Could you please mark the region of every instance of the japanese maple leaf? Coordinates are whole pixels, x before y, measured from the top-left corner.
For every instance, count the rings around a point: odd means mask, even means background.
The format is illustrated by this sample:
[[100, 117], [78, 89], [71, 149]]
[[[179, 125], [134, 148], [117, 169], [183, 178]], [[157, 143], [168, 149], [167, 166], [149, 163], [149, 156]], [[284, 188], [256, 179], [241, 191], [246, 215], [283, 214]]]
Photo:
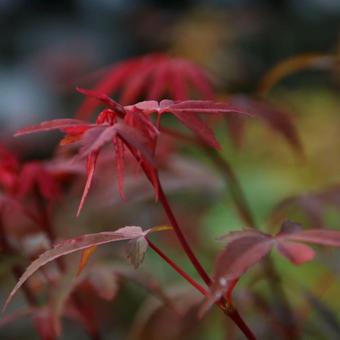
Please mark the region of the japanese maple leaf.
[[[200, 98], [207, 99], [213, 99], [214, 93], [209, 76], [204, 72], [200, 66], [186, 59], [174, 57], [159, 53], [155, 53], [139, 57], [133, 58], [115, 65], [106, 70], [104, 75], [94, 86], [95, 91], [111, 95], [120, 91], [120, 102], [126, 105], [136, 102], [141, 98], [153, 100], [169, 97], [175, 100], [185, 100], [190, 99], [189, 88], [198, 93]], [[99, 103], [94, 98], [88, 97], [84, 101], [78, 111], [76, 117], [84, 119], [89, 118]]]
[[[163, 114], [172, 114], [184, 125], [195, 133], [202, 142], [216, 149], [221, 148], [214, 135], [213, 131], [204, 121], [200, 119], [199, 114], [205, 114], [209, 115], [218, 114], [228, 114], [235, 113], [249, 115], [249, 110], [238, 106], [230, 102], [217, 102], [209, 100], [192, 100], [176, 101], [165, 99], [159, 102], [153, 100], [140, 102], [132, 105], [124, 106], [125, 120], [131, 124], [131, 120], [138, 129], [148, 129], [149, 136], [152, 130], [150, 127], [151, 122], [149, 118], [154, 114], [158, 115], [156, 127], [160, 128], [160, 119]], [[79, 92], [105, 104], [111, 106], [112, 99], [105, 94], [91, 90], [86, 90], [78, 88]]]
[[313, 229], [303, 230], [299, 224], [287, 221], [282, 224], [281, 230], [275, 235], [271, 235], [252, 229], [250, 230], [231, 232], [220, 239], [228, 242], [227, 246], [218, 256], [215, 266], [215, 270], [213, 278], [213, 283], [211, 287], [211, 294], [202, 310], [206, 311], [212, 304], [220, 299], [225, 294], [230, 297], [236, 281], [250, 268], [262, 259], [275, 247], [281, 255], [285, 257], [295, 265], [299, 265], [313, 259], [315, 255], [314, 250], [303, 242], [328, 246], [340, 247], [340, 231], [327, 229]]
[[[22, 129], [17, 132], [16, 136], [39, 131], [46, 131], [58, 129], [67, 134], [60, 144], [80, 142], [82, 146], [79, 153], [81, 157], [87, 157], [87, 180], [79, 207], [78, 215], [82, 207], [91, 185], [99, 152], [106, 143], [113, 142], [116, 156], [115, 161], [119, 192], [124, 198], [122, 184], [125, 145], [134, 157], [142, 161], [144, 173], [151, 179], [157, 195], [157, 181], [154, 168], [152, 167], [160, 124], [160, 117], [167, 113], [173, 114], [178, 120], [191, 130], [205, 143], [214, 148], [220, 148], [219, 144], [214, 135], [213, 131], [199, 118], [199, 114], [224, 114], [234, 112], [247, 114], [247, 111], [227, 102], [223, 103], [211, 101], [190, 100], [177, 102], [172, 100], [152, 101], [146, 101], [127, 106], [123, 106], [113, 100], [105, 94], [77, 88], [79, 92], [105, 104], [108, 108], [100, 113], [95, 124], [75, 119], [61, 119], [44, 122], [38, 125]], [[155, 113], [158, 116], [156, 126], [153, 122], [152, 117]]]
[[[87, 123], [89, 122], [73, 119], [60, 119], [42, 122], [41, 124], [24, 128], [16, 132], [16, 136], [22, 135], [35, 132], [57, 130], [62, 131], [65, 135], [61, 142], [62, 145], [73, 143], [77, 143], [81, 145], [78, 155], [87, 159], [87, 167], [86, 165], [87, 178], [77, 214], [79, 215], [89, 191], [95, 171], [98, 156], [103, 146], [108, 143], [112, 143], [115, 151], [115, 159], [118, 182], [118, 188], [122, 197], [124, 197], [122, 186], [122, 182], [124, 159], [124, 154], [126, 147], [142, 162], [149, 165], [150, 172], [152, 171], [153, 157], [151, 147], [152, 143], [150, 142], [151, 134], [147, 135], [145, 130], [137, 129], [133, 126], [135, 122], [127, 121], [126, 122], [118, 121], [117, 116], [126, 114], [125, 109], [120, 105], [112, 100], [108, 102], [111, 108], [102, 111], [99, 115], [95, 124]], [[157, 131], [155, 127], [153, 131]]]
[[158, 232], [167, 229], [163, 228], [152, 228], [145, 230], [138, 226], [128, 226], [112, 231], [102, 232], [82, 235], [78, 237], [65, 240], [60, 242], [50, 249], [44, 252], [29, 265], [18, 281], [8, 297], [3, 308], [3, 312], [7, 307], [7, 306], [21, 286], [36, 272], [45, 265], [61, 257], [77, 252], [82, 251], [83, 253], [88, 249], [92, 249], [95, 247], [120, 241], [139, 240], [146, 237], [151, 232]]
[[[189, 60], [168, 56], [164, 54], [150, 54], [141, 57], [137, 57], [117, 64], [103, 71], [104, 75], [94, 86], [94, 90], [99, 93], [105, 93], [109, 95], [118, 94], [119, 101], [124, 104], [131, 104], [141, 99], [156, 100], [167, 98], [177, 101], [198, 98], [206, 100], [215, 100], [216, 96], [210, 78], [203, 68]], [[230, 103], [265, 121], [275, 132], [283, 136], [297, 152], [302, 152], [301, 142], [290, 114], [266, 101], [233, 94], [229, 99]], [[233, 114], [225, 116], [231, 136], [236, 146], [241, 144], [245, 122], [240, 116]], [[89, 118], [99, 104], [94, 98], [89, 97], [84, 100], [76, 115], [79, 118]], [[195, 91], [195, 97], [189, 89]]]

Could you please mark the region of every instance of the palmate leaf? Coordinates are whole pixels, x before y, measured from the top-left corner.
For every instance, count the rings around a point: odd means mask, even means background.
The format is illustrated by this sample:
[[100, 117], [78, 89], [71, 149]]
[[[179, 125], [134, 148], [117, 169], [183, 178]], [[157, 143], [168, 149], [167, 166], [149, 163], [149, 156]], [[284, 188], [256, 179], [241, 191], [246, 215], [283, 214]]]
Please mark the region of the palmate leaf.
[[77, 217], [79, 215], [86, 199], [93, 180], [97, 160], [100, 150], [105, 144], [113, 142], [116, 157], [115, 158], [117, 180], [118, 188], [121, 198], [125, 197], [123, 190], [123, 170], [125, 145], [134, 148], [137, 154], [142, 156], [139, 158], [148, 163], [151, 171], [153, 169], [154, 159], [152, 149], [148, 139], [137, 129], [121, 123], [116, 123], [115, 125], [109, 126], [97, 126], [85, 132], [80, 141], [82, 146], [78, 154], [82, 157], [87, 157], [87, 179], [77, 213]]
[[[94, 175], [98, 157], [102, 147], [109, 143], [113, 143], [116, 154], [115, 162], [116, 166], [118, 189], [122, 198], [124, 198], [123, 187], [122, 183], [123, 179], [124, 155], [126, 147], [131, 151], [139, 163], [143, 163], [150, 173], [154, 172], [154, 152], [155, 146], [153, 140], [158, 131], [153, 125], [151, 121], [147, 124], [143, 124], [144, 120], [140, 116], [140, 112], [135, 113], [135, 119], [128, 119], [117, 122], [117, 114], [124, 115], [126, 114], [125, 109], [121, 106], [103, 95], [93, 92], [83, 91], [88, 95], [95, 96], [117, 110], [106, 109], [99, 114], [96, 124], [92, 124], [73, 119], [60, 119], [44, 122], [40, 124], [18, 130], [16, 136], [37, 132], [55, 130], [60, 130], [67, 134], [63, 141], [67, 140], [67, 143], [79, 142], [80, 146], [79, 156], [87, 158], [86, 172], [87, 176], [85, 185], [78, 209], [77, 215], [79, 215], [90, 189]], [[137, 120], [140, 124], [135, 124]]]
[[274, 241], [271, 236], [259, 232], [256, 234], [251, 235], [247, 234], [243, 237], [241, 235], [230, 242], [224, 250], [219, 255], [215, 264], [215, 270], [213, 278], [213, 283], [210, 289], [211, 295], [203, 306], [202, 313], [212, 306], [213, 303], [217, 301], [226, 293], [230, 294], [233, 287], [233, 281], [238, 279], [245, 272], [261, 260], [272, 249]]
[[257, 117], [264, 120], [271, 128], [286, 139], [297, 152], [302, 153], [302, 145], [291, 116], [286, 112], [262, 100], [257, 100], [242, 96], [232, 96], [224, 102], [219, 102], [200, 100], [189, 100], [177, 102], [170, 100], [162, 100], [158, 105], [157, 101], [144, 101], [131, 106], [126, 106], [126, 111], [133, 106], [141, 110], [146, 114], [156, 113], [160, 115], [166, 113], [171, 113], [187, 127], [193, 131], [200, 139], [211, 147], [218, 148], [219, 145], [211, 129], [197, 116], [200, 114], [215, 114], [222, 115], [226, 119], [229, 126], [230, 132], [236, 144], [240, 144], [242, 137], [244, 128], [246, 121], [243, 119], [248, 116]]
[[150, 115], [154, 113], [160, 116], [167, 113], [172, 114], [184, 125], [195, 133], [201, 141], [213, 148], [218, 149], [221, 147], [215, 137], [213, 132], [207, 124], [199, 118], [199, 114], [206, 114], [210, 115], [215, 114], [226, 114], [237, 113], [245, 115], [250, 115], [249, 110], [235, 105], [229, 102], [219, 102], [198, 100], [174, 101], [165, 99], [158, 103], [157, 101], [145, 101], [129, 106], [125, 106], [125, 110], [128, 111], [134, 107], [148, 115]]
[[101, 149], [104, 145], [112, 142], [116, 152], [115, 161], [119, 194], [124, 199], [123, 184], [124, 151], [127, 147], [141, 166], [146, 175], [151, 180], [157, 198], [158, 188], [157, 172], [154, 165], [154, 158], [159, 130], [154, 124], [150, 116], [154, 114], [160, 116], [167, 113], [172, 114], [188, 128], [192, 130], [202, 142], [218, 150], [220, 146], [213, 132], [199, 116], [201, 114], [228, 114], [235, 112], [248, 115], [248, 111], [229, 102], [224, 103], [198, 100], [190, 100], [177, 102], [170, 100], [163, 100], [159, 103], [155, 101], [147, 101], [124, 107], [113, 101], [104, 94], [93, 91], [77, 89], [82, 93], [96, 100], [102, 101], [111, 108], [102, 111], [97, 117], [96, 124], [92, 124], [77, 120], [67, 119], [54, 120], [18, 130], [16, 137], [25, 134], [56, 129], [66, 133], [66, 143], [78, 142], [82, 146], [78, 154], [82, 157], [87, 157], [87, 177], [84, 189], [77, 213], [79, 215], [90, 189], [94, 175], [98, 156]]
[[[192, 89], [199, 94], [200, 98], [207, 99], [212, 99], [214, 96], [210, 78], [199, 66], [192, 62], [181, 58], [171, 57], [164, 54], [155, 54], [157, 53], [131, 59], [113, 66], [107, 72], [98, 83], [93, 87], [97, 91], [111, 95], [120, 92], [120, 101], [126, 105], [136, 102], [142, 97], [149, 99], [161, 99], [169, 95], [175, 100], [184, 100], [189, 99], [189, 90]], [[88, 119], [99, 104], [93, 97], [88, 97], [84, 101], [78, 111], [77, 117]]]
[[123, 240], [130, 240], [145, 236], [150, 230], [143, 231], [142, 228], [134, 226], [129, 226], [110, 232], [103, 232], [83, 235], [77, 238], [69, 239], [59, 243], [51, 249], [43, 253], [34, 261], [30, 264], [15, 286], [4, 304], [3, 311], [6, 309], [9, 303], [18, 290], [35, 272], [48, 263], [58, 258], [75, 252], [84, 250], [92, 247]]
[[299, 242], [304, 242], [329, 246], [340, 247], [340, 230], [320, 229], [316, 229], [302, 230], [299, 224], [287, 221], [282, 226], [280, 232], [273, 236], [254, 230], [239, 231], [228, 234], [220, 239], [229, 242], [226, 247], [219, 255], [216, 261], [210, 296], [203, 307], [202, 312], [205, 312], [212, 304], [218, 300], [226, 293], [229, 297], [234, 287], [235, 280], [242, 276], [246, 271], [257, 263], [270, 252], [273, 247], [276, 247], [280, 254], [285, 257], [294, 264], [298, 265], [314, 259], [315, 253], [311, 247]]
[[[111, 95], [120, 92], [119, 100], [125, 105], [135, 103], [141, 98], [156, 100], [162, 99], [167, 96], [176, 101], [186, 101], [193, 98], [189, 89], [193, 89], [203, 100], [211, 100], [215, 98], [213, 86], [207, 74], [197, 65], [185, 59], [169, 57], [163, 54], [152, 54], [131, 59], [112, 67], [94, 87], [96, 93], [103, 93]], [[243, 96], [231, 96], [232, 100], [236, 102], [242, 101], [242, 113], [247, 106], [247, 110], [256, 116], [263, 118], [273, 129], [284, 137], [297, 151], [302, 152], [301, 143], [291, 118], [287, 113], [262, 100], [256, 100]], [[108, 105], [108, 95], [97, 96], [90, 95], [84, 101], [76, 115], [80, 118], [89, 118], [100, 102]], [[231, 114], [226, 117], [230, 132], [236, 145], [240, 144], [245, 122], [236, 115]], [[329, 56], [321, 56], [311, 55], [309, 59], [313, 65], [321, 65], [329, 63]], [[216, 142], [211, 138], [202, 137], [211, 146], [216, 147]], [[177, 118], [187, 125], [183, 120], [183, 113]], [[239, 112], [236, 105], [234, 112]], [[82, 94], [86, 94], [82, 89]], [[87, 96], [91, 92], [87, 91]]]

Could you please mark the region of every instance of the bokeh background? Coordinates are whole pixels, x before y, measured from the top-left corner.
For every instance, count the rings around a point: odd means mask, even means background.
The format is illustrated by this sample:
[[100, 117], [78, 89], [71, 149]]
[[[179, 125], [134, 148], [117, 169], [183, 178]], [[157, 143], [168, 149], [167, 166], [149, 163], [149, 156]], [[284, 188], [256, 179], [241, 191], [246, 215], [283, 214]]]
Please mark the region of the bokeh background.
[[[97, 70], [130, 57], [160, 51], [187, 58], [200, 64], [213, 74], [217, 91], [220, 97], [233, 93], [254, 94], [263, 75], [276, 64], [294, 55], [311, 52], [335, 55], [339, 54], [340, 22], [340, 2], [336, 0], [224, 0], [207, 1], [107, 0], [62, 0], [56, 1], [0, 0], [0, 139], [18, 153], [22, 159], [45, 158], [51, 155], [57, 140], [55, 136], [35, 136], [25, 141], [14, 139], [12, 135], [16, 128], [50, 118], [71, 117], [82, 100], [81, 96], [74, 91], [75, 86], [83, 83], [87, 76]], [[254, 120], [248, 124], [241, 150], [234, 147], [225, 128], [219, 127], [217, 133], [223, 145], [223, 152], [237, 173], [259, 225], [264, 229], [268, 228], [268, 219], [274, 206], [281, 200], [292, 195], [323, 191], [340, 183], [340, 122], [339, 69], [327, 68], [303, 70], [284, 79], [268, 95], [271, 101], [291, 112], [305, 149], [305, 158], [298, 156], [283, 139], [261, 123]], [[217, 248], [214, 237], [243, 226], [230, 200], [230, 195], [203, 155], [189, 148], [183, 151], [196, 161], [202, 161], [215, 178], [210, 187], [197, 196], [198, 187], [187, 195], [180, 192], [174, 195], [176, 209], [185, 216], [189, 228], [197, 228], [197, 243], [204, 251], [203, 259], [210, 265]], [[334, 258], [340, 254], [334, 252], [333, 262], [310, 264], [297, 268], [274, 256], [288, 286], [287, 293], [298, 302], [302, 295], [289, 286], [289, 280], [300, 287], [314, 288], [322, 274], [340, 270]], [[143, 300], [140, 291], [119, 298], [117, 305], [125, 311], [113, 321], [117, 331], [108, 330], [109, 339], [126, 337], [126, 329], [137, 309], [133, 306]], [[315, 292], [329, 309], [337, 325], [340, 318], [340, 301], [338, 297], [337, 278], [333, 276], [327, 289]], [[157, 277], [164, 282], [178, 278], [153, 256], [146, 258], [145, 269], [153, 268]], [[130, 216], [128, 210], [121, 212], [115, 223], [138, 223], [134, 219], [150, 222], [163, 219], [152, 211], [151, 216], [141, 210], [138, 216]], [[200, 334], [202, 339], [216, 339], [225, 337], [225, 331], [215, 316]], [[340, 228], [339, 209], [332, 207], [327, 210], [326, 223], [330, 228]], [[326, 323], [320, 326], [322, 330], [314, 339], [336, 339], [336, 331]], [[80, 233], [82, 220], [75, 222], [70, 218], [70, 222], [79, 226], [71, 231], [62, 231], [66, 236]], [[289, 217], [308, 224], [309, 220], [298, 212], [291, 212]], [[19, 337], [7, 328], [4, 339]], [[180, 256], [169, 246], [169, 252], [180, 260]], [[200, 210], [199, 217], [194, 214], [198, 206]], [[98, 219], [98, 215], [93, 215], [91, 221]], [[188, 212], [194, 215], [191, 221]], [[96, 229], [105, 222], [99, 222]], [[4, 294], [9, 285], [5, 285]]]

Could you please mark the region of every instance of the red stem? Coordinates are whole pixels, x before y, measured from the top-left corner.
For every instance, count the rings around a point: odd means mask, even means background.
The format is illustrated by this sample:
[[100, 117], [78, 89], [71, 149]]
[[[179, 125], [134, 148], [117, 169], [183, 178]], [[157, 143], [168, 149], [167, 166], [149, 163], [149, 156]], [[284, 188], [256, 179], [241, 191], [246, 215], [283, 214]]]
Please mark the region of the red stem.
[[175, 271], [193, 286], [205, 296], [209, 296], [209, 292], [190, 276], [184, 271], [175, 263], [165, 254], [152, 242], [148, 239], [146, 238], [147, 242], [151, 249], [152, 249], [170, 265]]
[[[236, 309], [231, 305], [226, 305], [226, 302], [222, 299], [214, 303], [222, 310], [224, 314], [231, 318], [238, 327], [249, 340], [253, 340], [257, 338], [255, 336], [240, 315]], [[176, 264], [151, 241], [147, 237], [146, 240], [151, 249], [152, 249], [161, 257], [181, 276], [195, 288], [203, 295], [208, 298], [209, 292], [196, 281]]]
[[158, 186], [159, 188], [159, 199], [165, 211], [178, 239], [182, 246], [189, 259], [197, 271], [200, 276], [207, 285], [207, 286], [211, 286], [211, 280], [209, 276], [193, 252], [185, 236], [180, 228], [178, 223], [173, 213], [158, 177], [157, 175]]
[[[162, 205], [174, 230], [179, 241], [188, 257], [200, 276], [209, 287], [212, 283], [212, 282], [209, 276], [199, 261], [194, 254], [181, 229], [173, 213], [162, 187], [158, 174], [155, 169], [157, 185], [158, 193], [158, 198]], [[234, 307], [231, 305], [227, 305], [226, 301], [223, 298], [215, 303], [227, 315], [233, 320], [248, 339], [252, 340], [256, 338]], [[158, 254], [170, 265], [184, 278], [189, 282], [205, 296], [210, 295], [207, 291], [180, 268], [157, 247], [147, 239], [148, 242], [151, 248]], [[153, 179], [149, 171], [143, 161], [141, 161], [136, 152], [129, 146], [130, 150], [143, 169], [152, 186], [154, 184]]]
[[225, 312], [234, 322], [248, 339], [251, 340], [256, 340], [256, 338], [255, 336], [247, 325], [242, 318], [239, 313], [235, 308], [231, 306], [231, 308], [228, 308]]

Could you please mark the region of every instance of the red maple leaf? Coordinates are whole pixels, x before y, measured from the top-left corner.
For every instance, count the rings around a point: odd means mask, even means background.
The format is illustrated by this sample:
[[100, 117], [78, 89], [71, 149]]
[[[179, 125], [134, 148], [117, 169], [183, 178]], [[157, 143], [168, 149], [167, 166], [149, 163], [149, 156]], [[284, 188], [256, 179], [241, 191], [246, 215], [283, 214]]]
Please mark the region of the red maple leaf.
[[[186, 59], [156, 53], [130, 59], [112, 66], [99, 74], [105, 74], [94, 86], [94, 90], [98, 93], [105, 93], [109, 95], [118, 94], [119, 101], [125, 105], [135, 103], [141, 99], [154, 100], [160, 100], [166, 98], [183, 101], [194, 98], [200, 98], [206, 100], [215, 100], [215, 92], [208, 74], [198, 65]], [[302, 154], [302, 145], [290, 114], [266, 101], [233, 94], [229, 99], [230, 103], [265, 121], [274, 132], [282, 135], [295, 150]], [[231, 114], [225, 117], [232, 140], [238, 147], [241, 143], [245, 122], [240, 116]], [[83, 102], [76, 115], [79, 119], [89, 118], [99, 104], [94, 98], [88, 97]], [[192, 96], [194, 91], [197, 96]]]
[[282, 224], [280, 232], [275, 235], [268, 234], [252, 229], [250, 230], [231, 232], [220, 239], [228, 242], [227, 246], [218, 256], [215, 266], [215, 272], [213, 278], [213, 283], [211, 287], [211, 294], [203, 308], [203, 312], [207, 310], [212, 304], [218, 300], [225, 294], [230, 298], [231, 292], [235, 286], [235, 282], [249, 269], [262, 259], [275, 247], [281, 255], [285, 257], [296, 266], [314, 259], [315, 253], [313, 249], [302, 242], [328, 246], [340, 247], [340, 231], [328, 229], [313, 229], [303, 230], [299, 224], [287, 221]]
[[[200, 98], [206, 99], [210, 99], [214, 98], [214, 92], [208, 75], [202, 70], [200, 66], [186, 59], [174, 57], [159, 53], [155, 53], [139, 57], [133, 58], [123, 62], [113, 65], [97, 83], [94, 87], [95, 91], [111, 95], [120, 91], [120, 101], [124, 104], [131, 104], [138, 101], [142, 97], [145, 99], [161, 99], [169, 97], [175, 100], [185, 100], [190, 98], [189, 89], [193, 90], [198, 93]], [[88, 97], [83, 102], [77, 113], [77, 117], [84, 119], [89, 118], [99, 103], [90, 97]]]
[[[119, 191], [122, 197], [124, 196], [122, 186], [122, 179], [124, 159], [124, 154], [126, 147], [130, 150], [139, 161], [149, 165], [150, 171], [152, 171], [153, 155], [150, 146], [152, 145], [150, 141], [152, 134], [147, 135], [144, 128], [142, 132], [134, 127], [136, 121], [130, 122], [132, 120], [118, 121], [117, 116], [123, 113], [126, 115], [124, 108], [117, 105], [113, 102], [108, 104], [114, 109], [106, 109], [100, 113], [95, 124], [90, 123], [74, 119], [60, 119], [43, 122], [41, 124], [21, 129], [15, 135], [21, 135], [34, 132], [56, 130], [60, 130], [66, 134], [65, 138], [61, 140], [61, 144], [80, 143], [81, 147], [79, 151], [79, 156], [87, 158], [87, 178], [77, 214], [78, 216], [87, 196], [92, 182], [99, 153], [103, 146], [109, 142], [113, 143], [116, 155], [115, 159]], [[157, 130], [154, 128], [153, 133]]]
[[[199, 114], [221, 114], [235, 112], [247, 114], [247, 112], [229, 103], [222, 103], [210, 101], [191, 100], [176, 102], [171, 100], [153, 101], [146, 101], [127, 106], [123, 106], [104, 94], [89, 90], [77, 89], [82, 93], [104, 103], [108, 107], [99, 114], [95, 124], [75, 119], [60, 119], [43, 122], [39, 125], [23, 128], [17, 132], [15, 136], [41, 131], [60, 130], [67, 135], [60, 143], [65, 144], [79, 142], [81, 146], [79, 156], [87, 158], [87, 179], [77, 214], [78, 216], [89, 191], [93, 178], [99, 152], [104, 145], [110, 142], [114, 144], [116, 171], [120, 195], [124, 198], [122, 185], [123, 179], [124, 155], [126, 147], [141, 164], [144, 171], [154, 185], [156, 196], [158, 191], [158, 182], [155, 169], [153, 165], [157, 139], [159, 133], [160, 117], [164, 114], [168, 113], [172, 114], [188, 128], [192, 130], [203, 142], [214, 148], [219, 148], [219, 144], [214, 135], [213, 131], [199, 118]], [[153, 123], [152, 116], [157, 114], [157, 124]]]

